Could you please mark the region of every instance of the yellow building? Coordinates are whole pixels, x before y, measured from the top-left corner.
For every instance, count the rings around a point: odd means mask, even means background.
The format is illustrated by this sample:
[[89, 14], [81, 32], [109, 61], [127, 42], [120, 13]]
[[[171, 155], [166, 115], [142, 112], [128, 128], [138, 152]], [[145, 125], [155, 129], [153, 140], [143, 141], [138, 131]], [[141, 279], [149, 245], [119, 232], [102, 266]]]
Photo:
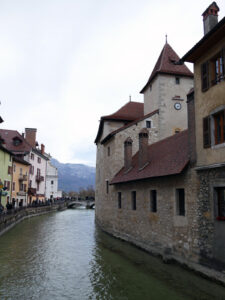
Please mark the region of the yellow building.
[[13, 157], [13, 166], [12, 187], [12, 202], [15, 207], [27, 206], [28, 202], [28, 196], [29, 170], [30, 164], [21, 158], [15, 157]]

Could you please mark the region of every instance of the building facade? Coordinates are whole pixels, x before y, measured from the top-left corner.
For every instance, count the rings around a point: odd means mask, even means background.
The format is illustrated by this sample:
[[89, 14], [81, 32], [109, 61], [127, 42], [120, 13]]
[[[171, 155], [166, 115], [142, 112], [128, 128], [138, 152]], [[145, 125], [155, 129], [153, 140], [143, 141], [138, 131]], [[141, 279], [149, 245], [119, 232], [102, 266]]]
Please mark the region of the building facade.
[[56, 199], [59, 197], [61, 197], [61, 195], [58, 190], [58, 171], [56, 167], [52, 165], [50, 160], [51, 156], [50, 155], [48, 156], [49, 160], [47, 162], [46, 179], [46, 198], [51, 200]]
[[[212, 267], [223, 271], [225, 267], [224, 241], [225, 199], [225, 153], [224, 149], [225, 141], [224, 58], [225, 34], [224, 19], [217, 23], [218, 7], [214, 1], [203, 14], [204, 26], [206, 34], [181, 60], [167, 43], [164, 47], [154, 69], [147, 83], [141, 91], [144, 95], [143, 111], [139, 110], [139, 115], [134, 115], [131, 107], [137, 104], [130, 102], [114, 114], [101, 118], [98, 133], [95, 141], [97, 146], [96, 185], [96, 220], [102, 229], [116, 236], [133, 243], [153, 253], [160, 254], [166, 259], [174, 259], [195, 268], [199, 264]], [[183, 65], [183, 61], [194, 62], [194, 90], [192, 73]], [[138, 112], [137, 108], [133, 110]]]
[[[28, 195], [27, 204], [30, 204], [34, 201], [41, 201], [45, 200], [46, 182], [46, 171], [48, 158], [45, 152], [45, 148], [43, 144], [42, 144], [40, 149], [36, 140], [36, 129], [32, 128], [25, 128], [25, 136], [23, 133], [22, 135], [17, 131], [14, 130], [0, 129], [0, 136], [2, 141], [2, 145], [7, 149], [12, 152], [14, 156], [22, 161], [24, 161], [30, 165], [30, 168], [28, 176]], [[14, 197], [14, 201], [16, 199], [20, 200]]]
[[224, 66], [225, 58], [225, 17], [218, 24], [218, 14], [219, 8], [214, 1], [203, 13], [204, 31], [204, 37], [183, 57], [183, 61], [194, 62], [195, 86], [194, 96], [192, 100], [195, 109], [196, 137], [196, 170], [199, 182], [199, 187], [197, 200], [199, 204], [201, 217], [199, 222], [201, 261], [223, 270], [225, 266], [225, 255], [224, 251], [225, 243], [225, 148], [225, 80], [225, 70]]
[[12, 153], [3, 147], [0, 142], [0, 166], [1, 164], [0, 171], [0, 196], [1, 200], [0, 203], [5, 209], [7, 202], [9, 202], [11, 198], [11, 190], [12, 170]]
[[13, 207], [18, 207], [27, 206], [28, 202], [28, 188], [29, 176], [30, 164], [25, 161], [21, 158], [19, 158], [15, 156], [13, 156], [12, 177], [12, 194], [11, 196]]

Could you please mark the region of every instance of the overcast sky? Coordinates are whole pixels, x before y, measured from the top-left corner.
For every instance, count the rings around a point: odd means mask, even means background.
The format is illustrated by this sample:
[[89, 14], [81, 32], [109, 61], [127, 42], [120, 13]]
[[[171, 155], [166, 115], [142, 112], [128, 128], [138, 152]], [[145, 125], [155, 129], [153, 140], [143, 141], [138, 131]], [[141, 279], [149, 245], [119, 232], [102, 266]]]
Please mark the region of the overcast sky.
[[[145, 84], [165, 43], [165, 34], [168, 34], [168, 41], [179, 56], [183, 56], [203, 35], [203, 28], [201, 15], [211, 2], [207, 0], [195, 1], [157, 0], [35, 0], [0, 0], [0, 115], [4, 120], [2, 128], [24, 131], [25, 127], [37, 128], [37, 142], [46, 144], [46, 151], [61, 162], [83, 163], [94, 166], [96, 153], [94, 141], [97, 133], [100, 117], [114, 112], [127, 102], [130, 94], [133, 101], [143, 101], [143, 96], [139, 92]], [[220, 6], [219, 21], [225, 16], [225, 4], [221, 0], [216, 3]]]

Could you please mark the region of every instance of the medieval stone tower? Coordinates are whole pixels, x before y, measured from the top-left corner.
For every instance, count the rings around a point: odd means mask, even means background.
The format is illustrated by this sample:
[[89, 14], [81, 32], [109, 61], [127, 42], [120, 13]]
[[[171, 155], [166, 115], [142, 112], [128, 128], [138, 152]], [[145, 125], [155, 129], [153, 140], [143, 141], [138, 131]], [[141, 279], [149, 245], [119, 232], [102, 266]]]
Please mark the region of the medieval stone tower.
[[144, 95], [144, 115], [159, 108], [159, 122], [158, 126], [159, 134], [159, 140], [187, 128], [187, 113], [186, 96], [187, 94], [193, 86], [193, 73], [184, 65], [179, 65], [179, 57], [168, 43], [166, 43], [162, 50], [162, 51], [152, 72], [148, 81], [141, 91]]

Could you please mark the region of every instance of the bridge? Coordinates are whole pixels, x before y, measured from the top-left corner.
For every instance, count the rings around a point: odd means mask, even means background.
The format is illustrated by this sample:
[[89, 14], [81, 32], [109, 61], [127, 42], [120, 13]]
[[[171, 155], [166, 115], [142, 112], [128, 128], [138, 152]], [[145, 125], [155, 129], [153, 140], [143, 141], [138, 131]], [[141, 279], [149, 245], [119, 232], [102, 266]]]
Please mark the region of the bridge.
[[77, 208], [83, 206], [87, 209], [93, 209], [95, 205], [95, 201], [91, 200], [93, 201], [88, 200], [84, 201], [86, 200], [81, 201], [83, 200], [79, 200], [77, 201], [71, 201], [67, 203], [67, 208]]

